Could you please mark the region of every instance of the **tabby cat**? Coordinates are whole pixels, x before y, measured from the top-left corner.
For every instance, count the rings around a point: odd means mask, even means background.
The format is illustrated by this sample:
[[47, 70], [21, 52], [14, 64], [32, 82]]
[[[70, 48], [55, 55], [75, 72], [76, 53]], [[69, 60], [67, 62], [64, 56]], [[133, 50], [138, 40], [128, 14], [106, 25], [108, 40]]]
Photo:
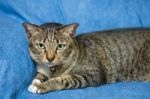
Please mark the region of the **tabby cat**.
[[76, 30], [79, 24], [75, 23], [67, 25], [63, 25], [58, 23], [47, 23], [40, 26], [28, 23], [22, 23], [27, 33], [29, 42], [29, 51], [32, 58], [37, 64], [37, 74], [28, 89], [30, 92], [39, 94], [48, 92], [56, 90], [69, 89], [81, 88], [89, 86], [96, 86], [104, 84], [117, 82], [122, 81], [145, 81], [150, 82], [150, 29], [145, 29], [147, 28], [141, 29], [139, 28], [135, 29], [124, 29], [114, 30], [100, 31], [83, 34], [76, 36], [75, 35]]

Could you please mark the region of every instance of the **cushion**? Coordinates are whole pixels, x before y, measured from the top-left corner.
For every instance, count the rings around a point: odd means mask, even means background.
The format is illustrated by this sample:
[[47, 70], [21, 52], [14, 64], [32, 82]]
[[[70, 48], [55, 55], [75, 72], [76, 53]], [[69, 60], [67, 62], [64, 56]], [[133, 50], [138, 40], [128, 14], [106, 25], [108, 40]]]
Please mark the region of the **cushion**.
[[121, 99], [150, 99], [150, 83], [142, 82], [122, 82], [111, 84], [109, 84], [97, 87], [90, 87], [82, 89], [67, 90], [48, 92], [50, 93], [39, 95], [30, 93], [27, 89], [29, 85], [34, 77], [36, 73], [36, 67], [29, 55], [28, 48], [28, 41], [24, 30], [22, 26], [22, 22], [30, 22], [36, 24], [41, 24], [47, 22], [57, 22], [67, 24], [75, 22], [79, 23], [80, 25], [77, 32], [77, 35], [83, 33], [100, 30], [112, 29], [117, 28], [140, 27], [150, 27], [150, 1], [146, 0], [29, 0], [0, 0], [0, 99]]

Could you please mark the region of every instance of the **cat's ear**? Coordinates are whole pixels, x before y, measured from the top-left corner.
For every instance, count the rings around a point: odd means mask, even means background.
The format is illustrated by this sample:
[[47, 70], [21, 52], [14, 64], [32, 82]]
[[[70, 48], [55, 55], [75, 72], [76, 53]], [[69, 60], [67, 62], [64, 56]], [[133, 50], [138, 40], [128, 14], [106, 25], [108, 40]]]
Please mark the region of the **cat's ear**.
[[29, 23], [23, 23], [23, 27], [24, 27], [28, 37], [29, 38], [34, 35], [39, 33], [43, 31], [42, 30], [39, 26]]
[[58, 31], [61, 33], [63, 33], [67, 35], [74, 36], [77, 28], [79, 25], [78, 23], [72, 23], [74, 24], [70, 24], [65, 26], [61, 29]]

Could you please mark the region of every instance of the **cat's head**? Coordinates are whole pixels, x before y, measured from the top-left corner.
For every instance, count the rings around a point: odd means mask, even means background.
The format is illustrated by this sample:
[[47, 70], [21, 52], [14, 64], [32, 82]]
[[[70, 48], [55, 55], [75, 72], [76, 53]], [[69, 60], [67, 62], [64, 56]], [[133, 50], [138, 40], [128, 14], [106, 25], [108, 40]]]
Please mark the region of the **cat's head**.
[[77, 25], [79, 24], [75, 23], [68, 25], [63, 26], [59, 24], [60, 25], [59, 28], [56, 27], [58, 27], [55, 23], [55, 25], [51, 24], [53, 27], [49, 26], [51, 25], [45, 26], [40, 26], [28, 23], [23, 23], [23, 25], [26, 31], [28, 37], [29, 43], [29, 49], [30, 55], [34, 61], [38, 64], [47, 64], [47, 66], [52, 67], [50, 66], [61, 65], [68, 61], [69, 56], [72, 52], [76, 50], [76, 46], [75, 39], [74, 39], [76, 28], [79, 26]]

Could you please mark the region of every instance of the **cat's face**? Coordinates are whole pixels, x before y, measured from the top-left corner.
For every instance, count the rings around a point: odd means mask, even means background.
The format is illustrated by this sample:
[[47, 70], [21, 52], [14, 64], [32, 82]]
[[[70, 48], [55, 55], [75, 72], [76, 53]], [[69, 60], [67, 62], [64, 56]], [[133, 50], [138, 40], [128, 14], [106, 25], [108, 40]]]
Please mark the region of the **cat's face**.
[[48, 31], [43, 30], [40, 26], [35, 25], [27, 23], [25, 23], [23, 24], [25, 28], [28, 35], [29, 43], [29, 51], [32, 58], [35, 62], [39, 64], [43, 64], [49, 67], [57, 65], [61, 65], [68, 60], [68, 58], [72, 51], [74, 51], [76, 46], [74, 42], [73, 36], [76, 29], [78, 25], [79, 24], [74, 24], [68, 25], [59, 30], [53, 29], [52, 29]]

